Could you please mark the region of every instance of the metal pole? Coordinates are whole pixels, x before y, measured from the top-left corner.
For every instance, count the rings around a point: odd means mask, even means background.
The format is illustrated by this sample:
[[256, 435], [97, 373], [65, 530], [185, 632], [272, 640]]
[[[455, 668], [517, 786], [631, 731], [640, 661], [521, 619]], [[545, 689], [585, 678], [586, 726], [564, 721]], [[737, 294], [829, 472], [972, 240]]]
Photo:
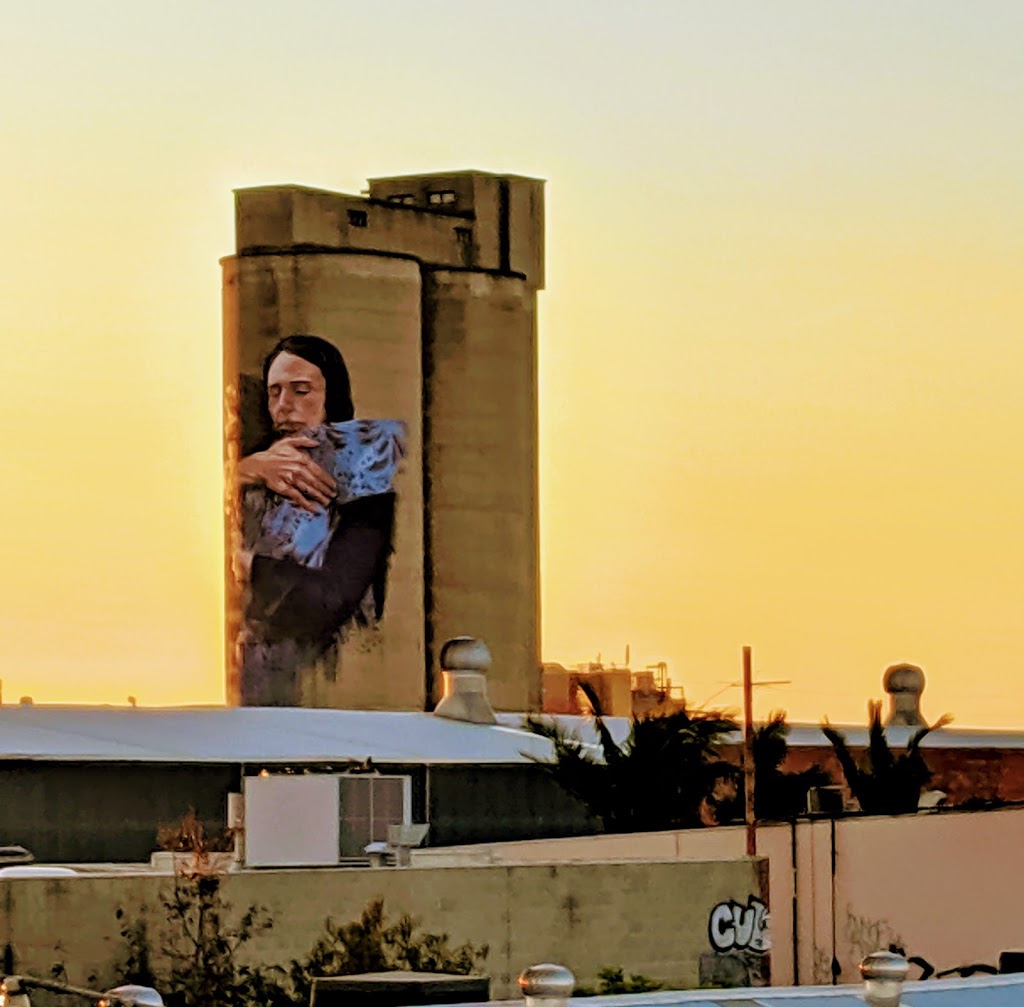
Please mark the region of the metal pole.
[[750, 646], [744, 646], [742, 651], [743, 661], [744, 742], [743, 755], [746, 837], [746, 854], [751, 857], [757, 854], [754, 783], [755, 773], [753, 755], [752, 666]]

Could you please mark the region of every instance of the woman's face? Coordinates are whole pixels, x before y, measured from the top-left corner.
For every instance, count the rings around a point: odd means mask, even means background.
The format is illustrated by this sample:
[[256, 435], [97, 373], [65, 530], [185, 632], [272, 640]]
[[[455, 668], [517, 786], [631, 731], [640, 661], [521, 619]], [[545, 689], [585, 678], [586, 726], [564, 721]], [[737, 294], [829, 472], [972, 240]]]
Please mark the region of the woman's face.
[[302, 358], [287, 352], [281, 352], [273, 360], [267, 374], [268, 407], [275, 431], [281, 433], [293, 433], [325, 423], [326, 380], [318, 367]]

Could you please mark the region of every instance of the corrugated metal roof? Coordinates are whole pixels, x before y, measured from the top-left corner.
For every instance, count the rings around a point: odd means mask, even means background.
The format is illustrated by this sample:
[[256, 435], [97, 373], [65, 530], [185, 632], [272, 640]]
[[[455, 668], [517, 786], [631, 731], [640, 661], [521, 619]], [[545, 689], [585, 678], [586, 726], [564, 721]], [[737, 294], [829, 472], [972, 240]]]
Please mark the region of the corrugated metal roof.
[[[544, 759], [551, 753], [549, 743], [522, 729], [522, 714], [499, 714], [496, 726], [476, 725], [442, 719], [426, 713], [283, 708], [232, 708], [222, 707], [150, 708], [20, 705], [0, 707], [0, 759], [79, 761], [166, 761], [252, 763], [306, 763], [372, 759], [382, 763], [437, 764], [522, 764], [529, 754]], [[930, 747], [992, 748], [1024, 748], [1024, 733], [955, 730], [946, 727], [925, 740]], [[815, 725], [794, 725], [789, 742], [796, 747], [829, 744]], [[591, 742], [596, 741], [590, 719], [564, 716], [556, 718]], [[630, 725], [626, 718], [607, 718], [608, 727], [616, 741], [624, 739]], [[865, 728], [842, 728], [853, 745], [867, 744]], [[912, 732], [905, 727], [890, 730], [890, 741], [902, 746]]]
[[551, 753], [547, 741], [509, 725], [484, 726], [445, 720], [425, 713], [276, 708], [140, 708], [20, 706], [0, 708], [0, 760], [201, 762], [206, 763], [324, 763], [371, 758], [380, 763], [438, 764], [455, 763], [492, 764], [525, 763], [528, 752], [543, 759]]

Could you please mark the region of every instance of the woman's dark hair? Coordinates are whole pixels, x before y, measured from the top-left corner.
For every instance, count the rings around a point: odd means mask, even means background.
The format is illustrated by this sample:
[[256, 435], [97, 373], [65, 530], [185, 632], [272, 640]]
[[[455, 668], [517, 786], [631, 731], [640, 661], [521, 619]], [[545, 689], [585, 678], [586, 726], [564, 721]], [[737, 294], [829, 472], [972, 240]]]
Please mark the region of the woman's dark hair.
[[268, 355], [263, 364], [263, 391], [265, 395], [269, 370], [276, 357], [285, 352], [301, 358], [319, 368], [324, 377], [326, 386], [325, 403], [325, 418], [327, 422], [341, 422], [353, 419], [354, 411], [349, 373], [341, 353], [331, 342], [316, 336], [297, 333], [280, 340]]

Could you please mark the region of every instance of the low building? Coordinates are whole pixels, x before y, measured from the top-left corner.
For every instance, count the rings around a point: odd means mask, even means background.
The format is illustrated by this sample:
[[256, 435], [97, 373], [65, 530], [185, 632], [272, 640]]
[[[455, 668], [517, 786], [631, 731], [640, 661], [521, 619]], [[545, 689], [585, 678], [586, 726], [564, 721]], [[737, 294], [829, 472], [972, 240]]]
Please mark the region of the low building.
[[640, 717], [674, 712], [685, 707], [684, 688], [674, 684], [668, 674], [668, 667], [665, 661], [650, 665], [641, 670], [633, 670], [628, 666], [606, 665], [599, 661], [581, 663], [569, 668], [553, 661], [542, 665], [543, 711], [549, 715], [586, 715], [593, 711], [582, 686], [587, 684], [597, 697], [603, 714], [612, 717]]
[[[440, 846], [592, 834], [599, 828], [582, 805], [564, 792], [539, 763], [550, 756], [549, 743], [524, 729], [521, 714], [498, 714], [494, 725], [470, 724], [416, 712], [207, 707], [164, 709], [19, 705], [0, 707], [0, 775], [4, 797], [4, 825], [0, 843], [25, 845], [39, 860], [65, 862], [137, 862], [149, 859], [159, 827], [175, 823], [192, 807], [211, 835], [226, 828], [228, 795], [243, 791], [245, 778], [260, 773], [328, 773], [401, 783], [403, 820], [429, 824], [428, 846]], [[924, 739], [925, 759], [936, 774], [931, 785], [947, 794], [950, 805], [1024, 800], [1024, 733], [943, 728]], [[818, 760], [842, 780], [831, 749], [817, 727], [796, 724], [790, 734], [789, 768], [797, 769]], [[343, 856], [358, 855], [386, 824], [381, 820], [347, 832]], [[865, 728], [843, 728], [855, 753], [868, 745]], [[625, 737], [630, 724], [625, 717], [606, 721], [617, 740]], [[914, 729], [895, 726], [888, 731], [893, 744], [903, 745]], [[586, 733], [588, 720], [565, 716], [559, 720]], [[725, 753], [739, 759], [738, 739]]]
[[[468, 724], [423, 713], [287, 708], [188, 708], [162, 709], [25, 705], [0, 707], [0, 772], [4, 805], [2, 843], [24, 845], [42, 862], [136, 862], [149, 860], [160, 827], [177, 823], [191, 807], [212, 836], [226, 829], [228, 795], [242, 792], [246, 777], [266, 773], [331, 773], [384, 785], [397, 782], [403, 795], [400, 811], [405, 821], [428, 823], [430, 845], [588, 833], [596, 828], [583, 807], [562, 791], [536, 761], [550, 755], [549, 743], [520, 728], [518, 715], [501, 715], [495, 725]], [[367, 841], [383, 839], [388, 820], [367, 821], [346, 829], [342, 856], [360, 855]]]

